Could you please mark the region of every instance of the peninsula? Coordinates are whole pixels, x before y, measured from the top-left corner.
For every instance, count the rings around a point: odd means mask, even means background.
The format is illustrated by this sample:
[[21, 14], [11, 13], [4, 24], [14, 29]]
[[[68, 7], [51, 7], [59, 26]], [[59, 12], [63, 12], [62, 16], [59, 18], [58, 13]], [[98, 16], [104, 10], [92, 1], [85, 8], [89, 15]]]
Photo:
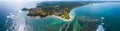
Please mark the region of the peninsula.
[[98, 1], [99, 2], [95, 1], [44, 1], [36, 4], [38, 5], [34, 8], [30, 8], [30, 9], [23, 8], [24, 11], [28, 11], [30, 12], [26, 15], [31, 16], [35, 16], [33, 17], [37, 16], [42, 17], [42, 18], [48, 16], [54, 15], [62, 18], [65, 19], [69, 20], [70, 18], [69, 14], [72, 9], [78, 7], [90, 4], [95, 3], [103, 3], [105, 1], [101, 2]]

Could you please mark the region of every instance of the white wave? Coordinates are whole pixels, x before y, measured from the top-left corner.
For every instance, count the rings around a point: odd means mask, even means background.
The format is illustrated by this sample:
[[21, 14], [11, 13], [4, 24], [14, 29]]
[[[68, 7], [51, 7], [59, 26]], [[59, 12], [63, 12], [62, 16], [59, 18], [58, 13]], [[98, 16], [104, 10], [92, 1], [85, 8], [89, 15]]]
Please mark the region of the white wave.
[[104, 31], [104, 29], [102, 25], [99, 25], [96, 31]]
[[[104, 23], [101, 23], [98, 27], [96, 31], [104, 31], [104, 26], [103, 28]], [[102, 22], [104, 20], [104, 16], [103, 18], [102, 16], [100, 21]]]
[[[25, 23], [25, 19], [23, 15], [21, 14], [23, 13], [20, 13], [16, 15], [15, 15], [12, 13], [11, 12], [9, 16], [7, 16], [8, 20], [7, 19], [6, 24], [6, 25], [10, 25], [9, 24], [10, 22], [9, 21], [13, 22], [12, 23], [11, 25], [10, 23], [11, 26], [5, 31], [26, 31], [25, 28], [26, 24]], [[9, 20], [9, 19], [13, 19], [11, 20]]]
[[[9, 7], [9, 9], [13, 9], [11, 10], [13, 13], [10, 13], [10, 15], [6, 16], [8, 18], [5, 25], [7, 26], [8, 29], [6, 31], [26, 31], [26, 27], [29, 27], [26, 25], [26, 23], [25, 23], [25, 18], [24, 18], [25, 15], [22, 14], [23, 13], [20, 9], [22, 9], [23, 7], [32, 8], [35, 7], [37, 2], [36, 1], [24, 1], [25, 0], [21, 1], [21, 0], [16, 0], [16, 1], [7, 1], [7, 2], [3, 2], [5, 6], [8, 6]], [[40, 2], [40, 1], [39, 1]], [[8, 26], [7, 25], [8, 25]]]
[[98, 27], [96, 31], [104, 31], [104, 26], [103, 28], [104, 23], [101, 23]]

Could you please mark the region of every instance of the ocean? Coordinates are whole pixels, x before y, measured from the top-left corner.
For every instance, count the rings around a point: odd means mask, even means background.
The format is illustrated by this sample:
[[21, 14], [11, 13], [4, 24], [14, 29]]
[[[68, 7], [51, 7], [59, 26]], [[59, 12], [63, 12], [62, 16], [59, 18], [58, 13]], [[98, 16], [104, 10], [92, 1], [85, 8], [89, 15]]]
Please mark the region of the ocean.
[[[26, 16], [26, 12], [20, 11], [22, 7], [24, 7], [24, 5], [26, 6], [32, 8], [30, 7], [32, 6], [36, 6], [33, 4], [37, 4], [35, 3], [27, 3], [25, 4], [20, 3], [20, 5], [16, 5], [19, 3], [14, 4], [12, 3], [7, 2], [9, 3], [2, 3], [4, 2], [0, 3], [0, 31], [58, 31], [61, 27], [63, 25], [69, 23], [58, 18], [52, 17], [41, 18], [37, 18]], [[120, 6], [119, 2], [113, 2], [111, 3], [95, 3], [91, 5], [86, 5], [78, 7], [77, 7], [72, 10], [71, 10], [70, 14], [71, 13], [70, 15], [74, 17], [72, 21], [76, 21], [78, 17], [84, 15], [88, 16], [95, 17], [99, 18], [104, 17], [104, 19], [100, 24], [98, 27], [99, 27], [98, 31], [101, 31], [99, 30], [104, 31], [120, 31], [119, 28], [120, 30]], [[77, 29], [75, 27], [72, 28]], [[27, 5], [32, 5], [30, 6]], [[21, 4], [22, 6], [20, 6]]]

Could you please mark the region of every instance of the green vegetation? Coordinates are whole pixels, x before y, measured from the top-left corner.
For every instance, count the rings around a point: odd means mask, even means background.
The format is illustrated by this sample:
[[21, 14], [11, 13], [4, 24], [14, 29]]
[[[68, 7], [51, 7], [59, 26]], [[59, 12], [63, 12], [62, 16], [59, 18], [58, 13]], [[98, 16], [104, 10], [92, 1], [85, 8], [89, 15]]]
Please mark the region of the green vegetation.
[[60, 16], [65, 19], [70, 19], [69, 13], [64, 13]]
[[[76, 1], [71, 2], [67, 1], [58, 1], [60, 2], [56, 1], [52, 1], [48, 2], [46, 1], [44, 2], [38, 3], [36, 7], [34, 8], [29, 9], [29, 13], [26, 15], [31, 16], [35, 16], [46, 17], [48, 15], [53, 15], [60, 16], [60, 17], [68, 20], [69, 19], [70, 19], [69, 13], [71, 12], [69, 11], [76, 7], [81, 6], [88, 4], [90, 3], [87, 3]], [[25, 7], [24, 9], [26, 10]]]

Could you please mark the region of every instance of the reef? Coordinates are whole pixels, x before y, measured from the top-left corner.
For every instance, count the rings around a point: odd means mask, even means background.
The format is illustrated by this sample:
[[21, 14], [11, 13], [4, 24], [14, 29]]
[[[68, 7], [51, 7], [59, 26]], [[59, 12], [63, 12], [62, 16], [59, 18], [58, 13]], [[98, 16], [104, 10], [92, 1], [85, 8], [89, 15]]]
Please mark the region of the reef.
[[100, 22], [100, 19], [98, 18], [96, 18], [88, 16], [79, 16], [78, 19], [76, 19], [69, 23], [63, 25], [61, 29], [59, 30], [62, 31], [96, 31], [98, 26]]

